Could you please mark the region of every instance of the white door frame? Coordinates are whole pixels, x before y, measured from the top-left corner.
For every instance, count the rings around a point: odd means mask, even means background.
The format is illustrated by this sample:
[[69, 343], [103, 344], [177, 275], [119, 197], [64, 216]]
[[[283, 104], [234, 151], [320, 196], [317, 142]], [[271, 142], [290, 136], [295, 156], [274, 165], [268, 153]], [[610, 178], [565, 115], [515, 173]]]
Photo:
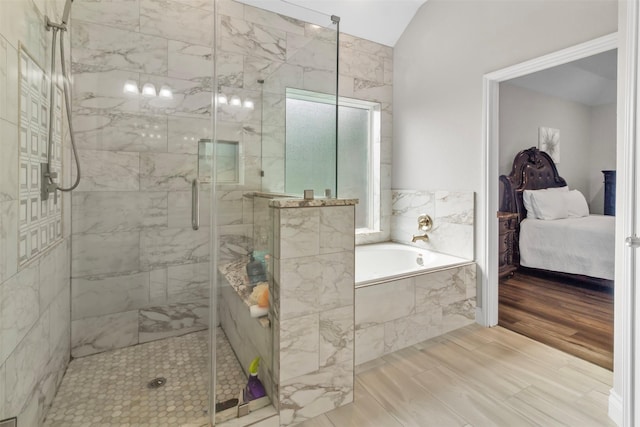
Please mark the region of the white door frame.
[[[637, 1], [629, 1], [620, 5], [625, 21], [619, 20], [619, 26], [624, 36], [620, 41], [618, 77], [619, 75], [618, 94], [625, 98], [618, 101], [618, 173], [623, 179], [618, 178], [617, 188], [616, 213], [622, 213], [622, 218], [616, 222], [616, 262], [614, 349], [614, 386], [609, 395], [609, 415], [621, 426], [635, 426], [640, 404], [636, 385], [640, 383], [639, 374], [635, 367], [640, 363], [639, 333], [640, 329], [640, 316], [636, 315], [636, 308], [640, 306], [640, 292], [636, 292], [635, 288], [640, 273], [636, 267], [639, 261], [637, 251], [626, 245], [618, 245], [618, 241], [624, 241], [637, 236], [640, 225], [638, 202], [640, 153], [637, 146], [640, 136], [640, 120], [638, 106], [640, 99], [638, 76], [639, 68], [638, 60], [640, 8]], [[624, 286], [619, 286], [619, 278]], [[618, 270], [618, 260], [620, 265], [620, 274]]]
[[[485, 203], [479, 208], [480, 238], [484, 245], [479, 262], [482, 273], [481, 307], [477, 314], [477, 321], [485, 326], [496, 326], [498, 321], [498, 221], [496, 215], [499, 202], [499, 183], [498, 179], [499, 153], [499, 83], [505, 81], [617, 48], [619, 44], [616, 32], [581, 44], [487, 74], [483, 78], [483, 175], [484, 179], [481, 198]], [[638, 127], [634, 124], [640, 120], [636, 116], [635, 101], [628, 99], [638, 95], [636, 90], [637, 66], [637, 40], [623, 52], [618, 52], [620, 65], [620, 55], [625, 55], [627, 68], [621, 75], [628, 77], [618, 84], [618, 94], [626, 99], [618, 99], [618, 110], [624, 105], [625, 113], [625, 131], [618, 136], [617, 151], [626, 153], [622, 156], [618, 155], [617, 169], [618, 173], [616, 232], [615, 318], [614, 339], [614, 387], [611, 391], [609, 401], [609, 415], [620, 426], [633, 426], [633, 382], [631, 378], [634, 374], [632, 354], [633, 337], [633, 302], [631, 286], [633, 270], [628, 265], [629, 255], [622, 256], [621, 243], [625, 236], [633, 235], [628, 224], [633, 218], [626, 218], [632, 213], [631, 206], [635, 207], [635, 194], [630, 198], [632, 186], [621, 185], [621, 178], [628, 182], [633, 178], [626, 173], [630, 166], [621, 164], [621, 158], [633, 163], [629, 155], [629, 148], [633, 149]], [[627, 29], [627, 34], [638, 34], [638, 9], [635, 1], [630, 3]]]
[[486, 201], [482, 231], [484, 235], [484, 259], [481, 266], [484, 273], [482, 279], [482, 301], [479, 322], [486, 326], [493, 326], [497, 324], [498, 318], [498, 222], [497, 217], [499, 194], [498, 172], [499, 164], [499, 83], [508, 80], [560, 65], [617, 48], [617, 32], [606, 36], [490, 73], [483, 76], [483, 146], [484, 158], [483, 167], [485, 180], [482, 188], [483, 195], [482, 199]]

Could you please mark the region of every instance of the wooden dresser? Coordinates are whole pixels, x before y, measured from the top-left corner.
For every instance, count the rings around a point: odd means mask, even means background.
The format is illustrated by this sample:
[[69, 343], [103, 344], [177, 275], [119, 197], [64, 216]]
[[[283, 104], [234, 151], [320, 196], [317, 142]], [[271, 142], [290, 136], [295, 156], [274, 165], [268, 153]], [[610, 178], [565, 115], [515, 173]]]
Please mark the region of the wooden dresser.
[[516, 260], [516, 228], [518, 220], [518, 214], [509, 212], [498, 212], [497, 216], [499, 224], [499, 235], [498, 248], [499, 252], [498, 261], [498, 268], [499, 278], [501, 278], [512, 274], [517, 269]]

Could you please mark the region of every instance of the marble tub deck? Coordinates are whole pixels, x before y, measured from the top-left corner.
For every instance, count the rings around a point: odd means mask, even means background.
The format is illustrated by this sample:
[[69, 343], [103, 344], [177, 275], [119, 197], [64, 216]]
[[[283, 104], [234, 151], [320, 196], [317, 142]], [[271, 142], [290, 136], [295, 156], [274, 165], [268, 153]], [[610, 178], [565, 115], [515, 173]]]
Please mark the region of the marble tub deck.
[[[192, 427], [208, 425], [207, 405], [208, 399], [208, 331], [200, 331], [186, 335], [152, 342], [72, 360], [44, 423], [44, 427], [72, 427], [89, 426], [118, 427], [129, 425], [155, 427]], [[218, 369], [217, 388], [217, 401], [223, 401], [237, 396], [246, 383], [246, 377], [222, 329], [218, 328], [216, 339]], [[167, 384], [157, 389], [147, 389], [147, 383], [152, 379], [161, 376], [167, 378]]]

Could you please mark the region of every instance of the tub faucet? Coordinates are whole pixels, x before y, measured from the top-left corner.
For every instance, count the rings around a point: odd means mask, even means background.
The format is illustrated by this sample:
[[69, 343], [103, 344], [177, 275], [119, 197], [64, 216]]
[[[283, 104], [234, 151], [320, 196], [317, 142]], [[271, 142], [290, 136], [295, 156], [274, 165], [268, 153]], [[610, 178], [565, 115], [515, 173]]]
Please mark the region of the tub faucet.
[[426, 242], [429, 240], [429, 236], [425, 233], [424, 235], [413, 235], [412, 242], [413, 243], [414, 243], [419, 240]]
[[418, 229], [425, 233], [422, 235], [413, 235], [412, 244], [419, 240], [426, 242], [430, 239], [429, 238], [426, 232], [431, 230], [433, 222], [430, 216], [426, 214], [423, 214], [418, 217]]

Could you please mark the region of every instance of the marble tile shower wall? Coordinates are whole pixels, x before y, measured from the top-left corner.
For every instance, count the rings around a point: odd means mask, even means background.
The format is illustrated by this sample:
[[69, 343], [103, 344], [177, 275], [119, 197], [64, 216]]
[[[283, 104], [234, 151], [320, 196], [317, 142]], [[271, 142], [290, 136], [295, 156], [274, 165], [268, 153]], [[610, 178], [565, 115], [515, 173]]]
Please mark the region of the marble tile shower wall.
[[[228, 96], [236, 95], [255, 100], [255, 109], [251, 111], [222, 107], [218, 112], [218, 139], [240, 142], [242, 169], [242, 181], [237, 185], [224, 185], [220, 189], [222, 219], [220, 223], [220, 258], [229, 261], [245, 255], [252, 246], [253, 228], [251, 199], [243, 198], [243, 193], [249, 191], [284, 192], [284, 179], [285, 91], [287, 87], [335, 94], [335, 32], [230, 0], [219, 0], [218, 5], [220, 31], [218, 69], [220, 89]], [[340, 95], [382, 103], [381, 138], [381, 203], [382, 211], [381, 232], [357, 235], [357, 244], [389, 240], [391, 227], [391, 169], [393, 52], [392, 48], [346, 34], [340, 34]], [[258, 79], [265, 79], [264, 85], [259, 84]], [[261, 178], [261, 170], [265, 170], [265, 177]]]
[[[471, 260], [474, 259], [474, 192], [466, 192], [407, 190], [393, 190], [392, 201], [392, 240], [401, 243], [429, 249]], [[433, 229], [428, 232], [429, 242], [421, 242], [411, 243], [412, 236], [421, 233], [418, 229], [417, 217], [425, 213], [430, 215], [433, 220]]]
[[[70, 233], [70, 196], [62, 195], [58, 202], [62, 207], [62, 239], [22, 266], [18, 264], [19, 204], [18, 172], [19, 158], [19, 95], [19, 47], [23, 47], [48, 74], [51, 36], [45, 29], [44, 15], [59, 21], [64, 4], [63, 0], [2, 0], [0, 4], [0, 145], [1, 149], [0, 162], [0, 419], [18, 416], [18, 426], [37, 426], [42, 421], [59, 385], [69, 360], [70, 309], [69, 305]], [[63, 119], [63, 184], [68, 185], [70, 181], [69, 166], [68, 127]]]
[[[191, 229], [191, 182], [197, 175], [197, 140], [211, 137], [213, 1], [190, 2], [167, 0], [123, 0], [111, 1], [75, 0], [72, 12], [72, 69], [74, 77], [74, 122], [84, 177], [72, 200], [73, 221], [72, 250], [72, 355], [81, 356], [202, 329], [208, 328], [209, 232], [205, 222], [198, 232]], [[123, 93], [125, 81], [134, 81], [140, 89], [146, 83], [153, 83], [157, 90], [167, 84], [173, 91], [173, 99]], [[208, 218], [208, 190], [204, 187], [201, 196], [201, 218]]]

